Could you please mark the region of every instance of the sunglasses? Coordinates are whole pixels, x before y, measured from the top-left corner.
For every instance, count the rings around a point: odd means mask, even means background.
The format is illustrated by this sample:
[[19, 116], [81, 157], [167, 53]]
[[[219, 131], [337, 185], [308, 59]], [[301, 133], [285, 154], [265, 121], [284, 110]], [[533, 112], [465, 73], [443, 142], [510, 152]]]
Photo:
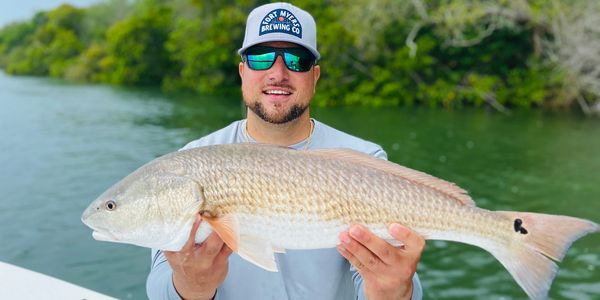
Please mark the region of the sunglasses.
[[307, 72], [316, 62], [314, 55], [308, 50], [302, 47], [294, 48], [281, 48], [262, 46], [255, 46], [247, 49], [242, 56], [242, 61], [247, 63], [250, 69], [259, 71], [263, 70], [267, 70], [271, 68], [275, 62], [278, 55], [282, 57], [286, 66], [290, 71], [299, 72]]

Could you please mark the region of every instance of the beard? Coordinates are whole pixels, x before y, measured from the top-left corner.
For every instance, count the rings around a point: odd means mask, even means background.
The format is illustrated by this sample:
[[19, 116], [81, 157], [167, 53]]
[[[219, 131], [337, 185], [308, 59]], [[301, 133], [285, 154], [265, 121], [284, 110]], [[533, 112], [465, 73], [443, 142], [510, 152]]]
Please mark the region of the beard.
[[253, 112], [260, 118], [266, 122], [274, 124], [284, 124], [297, 119], [307, 110], [308, 104], [305, 105], [295, 104], [291, 107], [285, 112], [281, 114], [275, 115], [273, 114], [269, 115], [262, 104], [257, 101], [252, 104], [245, 103], [246, 107], [250, 109]]

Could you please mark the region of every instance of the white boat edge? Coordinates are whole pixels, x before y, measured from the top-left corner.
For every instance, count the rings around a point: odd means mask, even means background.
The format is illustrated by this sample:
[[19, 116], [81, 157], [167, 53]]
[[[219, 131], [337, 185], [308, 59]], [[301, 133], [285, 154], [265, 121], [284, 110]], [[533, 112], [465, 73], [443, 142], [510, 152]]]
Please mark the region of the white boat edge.
[[80, 286], [40, 273], [0, 261], [0, 299], [22, 299], [73, 300], [114, 300], [117, 299]]

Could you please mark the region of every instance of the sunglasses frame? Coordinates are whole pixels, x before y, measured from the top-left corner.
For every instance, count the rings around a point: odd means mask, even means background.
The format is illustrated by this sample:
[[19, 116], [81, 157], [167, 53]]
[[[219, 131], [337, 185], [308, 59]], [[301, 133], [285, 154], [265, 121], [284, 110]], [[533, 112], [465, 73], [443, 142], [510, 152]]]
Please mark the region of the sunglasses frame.
[[[310, 71], [310, 69], [318, 63], [314, 55], [307, 49], [303, 47], [289, 47], [285, 48], [264, 46], [252, 46], [245, 51], [242, 55], [242, 62], [246, 63], [250, 69], [257, 71], [261, 71], [268, 70], [274, 65], [276, 61], [278, 56], [281, 56], [287, 69], [294, 72], [299, 72], [301, 73]], [[248, 57], [248, 52], [257, 49], [261, 49], [265, 51], [261, 54], [275, 53], [274, 59], [267, 68], [259, 69], [253, 68], [249, 62]], [[285, 55], [286, 54], [293, 55], [302, 59], [310, 59], [310, 64], [306, 70], [296, 70], [292, 69], [286, 60]], [[310, 55], [310, 58], [297, 55], [298, 50], [307, 54]], [[296, 54], [292, 53], [290, 50], [296, 52]]]

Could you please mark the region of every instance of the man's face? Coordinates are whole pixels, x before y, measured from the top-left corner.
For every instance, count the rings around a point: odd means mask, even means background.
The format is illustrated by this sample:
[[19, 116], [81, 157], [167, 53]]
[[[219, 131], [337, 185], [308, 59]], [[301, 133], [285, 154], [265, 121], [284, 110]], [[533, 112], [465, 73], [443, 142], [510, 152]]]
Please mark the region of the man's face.
[[[306, 72], [298, 72], [290, 71], [286, 66], [281, 56], [277, 56], [275, 62], [271, 68], [267, 70], [258, 71], [250, 69], [244, 62], [240, 63], [239, 67], [239, 71], [242, 81], [242, 91], [244, 103], [250, 109], [249, 113], [253, 113], [268, 123], [281, 124], [294, 120], [301, 116], [307, 109], [314, 93], [315, 87], [320, 75], [320, 67], [316, 65]], [[286, 42], [269, 42], [260, 45], [267, 46], [284, 48], [295, 47], [299, 46], [295, 44]]]

